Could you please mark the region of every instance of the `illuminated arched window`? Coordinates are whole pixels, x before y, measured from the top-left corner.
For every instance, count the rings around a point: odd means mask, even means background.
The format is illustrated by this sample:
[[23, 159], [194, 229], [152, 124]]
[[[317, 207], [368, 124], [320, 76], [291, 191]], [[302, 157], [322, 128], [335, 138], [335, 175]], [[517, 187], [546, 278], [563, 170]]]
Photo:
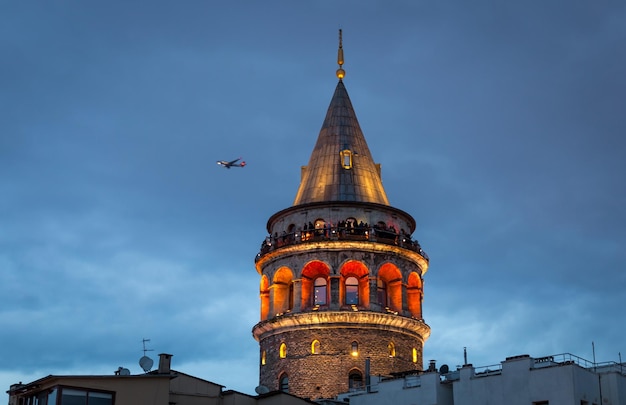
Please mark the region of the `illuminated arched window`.
[[320, 352], [320, 342], [316, 339], [315, 341], [314, 339], [311, 345], [311, 353], [314, 354], [319, 354]]
[[355, 341], [353, 341], [351, 345], [351, 355], [355, 357], [358, 356], [358, 343]]
[[314, 300], [313, 305], [326, 305], [327, 301], [327, 283], [326, 279], [322, 277], [315, 278], [314, 287]]
[[270, 295], [270, 290], [268, 277], [264, 274], [261, 278], [260, 287], [260, 300], [261, 298], [260, 316], [261, 320], [269, 319]]
[[394, 357], [396, 356], [395, 345], [392, 343], [394, 342], [389, 342], [388, 347], [388, 353], [389, 357]]
[[352, 370], [349, 374], [349, 390], [352, 391], [363, 389], [364, 386], [363, 381], [363, 376], [360, 371], [356, 370]]
[[345, 283], [346, 295], [345, 293], [346, 301], [346, 305], [359, 305], [359, 295], [358, 293], [359, 283], [356, 277], [348, 277]]
[[341, 160], [342, 167], [345, 169], [351, 169], [352, 167], [352, 153], [349, 149], [345, 149], [340, 152]]
[[377, 281], [377, 294], [378, 302], [382, 307], [386, 307], [388, 306], [387, 293], [387, 286], [386, 282], [379, 278]]
[[287, 347], [285, 343], [283, 343], [280, 345], [279, 354], [280, 358], [286, 358], [287, 352]]
[[418, 359], [418, 353], [416, 348], [413, 348], [412, 351], [412, 361], [413, 363], [417, 363]]
[[279, 380], [279, 390], [285, 392], [289, 392], [289, 379], [287, 374], [282, 374]]
[[261, 354], [261, 365], [265, 365], [266, 363], [266, 352], [264, 349]]

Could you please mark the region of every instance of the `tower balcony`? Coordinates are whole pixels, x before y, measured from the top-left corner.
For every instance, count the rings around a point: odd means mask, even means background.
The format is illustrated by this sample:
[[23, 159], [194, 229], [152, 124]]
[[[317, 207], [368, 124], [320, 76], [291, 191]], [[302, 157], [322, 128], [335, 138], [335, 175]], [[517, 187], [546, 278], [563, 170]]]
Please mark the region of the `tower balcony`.
[[314, 311], [305, 313], [285, 314], [260, 322], [253, 327], [252, 333], [255, 339], [259, 341], [273, 335], [302, 329], [311, 330], [318, 329], [323, 330], [340, 328], [358, 330], [384, 330], [406, 335], [425, 341], [430, 335], [430, 327], [421, 319], [399, 316], [393, 314], [370, 311]]
[[279, 249], [300, 244], [339, 241], [360, 241], [374, 243], [378, 243], [403, 248], [417, 253], [428, 262], [429, 258], [418, 242], [412, 239], [409, 235], [397, 233], [389, 229], [383, 229], [376, 227], [362, 227], [358, 225], [354, 227], [339, 227], [335, 226], [316, 229], [298, 231], [289, 233], [284, 232], [280, 235], [276, 234], [267, 236], [262, 243], [261, 248], [254, 259], [256, 263], [265, 255]]

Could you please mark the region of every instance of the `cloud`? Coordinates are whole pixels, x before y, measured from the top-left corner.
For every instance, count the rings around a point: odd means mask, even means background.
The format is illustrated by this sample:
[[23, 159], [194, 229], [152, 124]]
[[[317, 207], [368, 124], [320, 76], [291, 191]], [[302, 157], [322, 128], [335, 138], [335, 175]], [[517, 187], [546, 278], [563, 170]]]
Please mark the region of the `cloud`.
[[[0, 41], [10, 62], [0, 66], [0, 105], [7, 118], [0, 123], [0, 298], [1, 382], [29, 381], [48, 374], [109, 374], [122, 365], [137, 373], [145, 337], [151, 350], [174, 354], [173, 368], [251, 394], [257, 380], [258, 346], [249, 332], [259, 318], [259, 279], [253, 260], [266, 233], [267, 218], [292, 204], [298, 186], [300, 166], [307, 164], [336, 82], [337, 22], [327, 18], [337, 11], [330, 5], [243, 2], [229, 5], [195, 4], [175, 8], [158, 0], [149, 6], [124, 3], [22, 6], [16, 3], [3, 7]], [[624, 237], [623, 136], [626, 122], [620, 109], [624, 86], [624, 4], [608, 3], [602, 8], [581, 1], [563, 5], [427, 3], [423, 2], [349, 2], [355, 12], [343, 15], [346, 85], [375, 161], [381, 163], [384, 185], [391, 203], [417, 219], [416, 237], [432, 259], [425, 280], [424, 315], [433, 332], [425, 347], [425, 357], [459, 365], [465, 346], [474, 365], [490, 365], [514, 354], [544, 355], [567, 351], [589, 359], [590, 341], [596, 341], [598, 359], [614, 360], [623, 336], [624, 315], [620, 312]], [[249, 163], [244, 170], [225, 170], [215, 167], [215, 160], [241, 156]]]

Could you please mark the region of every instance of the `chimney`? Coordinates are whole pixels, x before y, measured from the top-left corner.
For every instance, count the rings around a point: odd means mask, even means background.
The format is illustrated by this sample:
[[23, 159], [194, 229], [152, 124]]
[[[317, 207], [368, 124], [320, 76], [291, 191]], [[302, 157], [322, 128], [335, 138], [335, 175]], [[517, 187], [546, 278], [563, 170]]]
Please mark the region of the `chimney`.
[[161, 374], [169, 374], [171, 370], [171, 359], [172, 355], [170, 354], [161, 353], [160, 355], [159, 353], [159, 360], [158, 373]]
[[430, 360], [430, 363], [427, 371], [429, 372], [433, 372], [437, 371], [436, 364], [436, 360]]

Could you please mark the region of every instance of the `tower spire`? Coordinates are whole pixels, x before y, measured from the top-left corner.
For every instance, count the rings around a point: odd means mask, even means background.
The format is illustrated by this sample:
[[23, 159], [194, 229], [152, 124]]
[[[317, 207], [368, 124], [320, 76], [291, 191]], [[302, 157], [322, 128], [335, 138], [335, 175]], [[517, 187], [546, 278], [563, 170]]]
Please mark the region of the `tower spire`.
[[339, 68], [337, 72], [338, 82], [315, 146], [307, 166], [302, 167], [300, 185], [293, 205], [334, 201], [351, 201], [389, 205], [381, 178], [380, 165], [374, 162], [342, 79], [345, 75], [342, 41], [342, 29], [339, 34], [338, 62]]
[[341, 80], [345, 77], [345, 72], [342, 67], [344, 63], [343, 51], [342, 44], [342, 29], [339, 29], [339, 39], [338, 58], [338, 62], [339, 68], [336, 72], [337, 77], [340, 81]]

